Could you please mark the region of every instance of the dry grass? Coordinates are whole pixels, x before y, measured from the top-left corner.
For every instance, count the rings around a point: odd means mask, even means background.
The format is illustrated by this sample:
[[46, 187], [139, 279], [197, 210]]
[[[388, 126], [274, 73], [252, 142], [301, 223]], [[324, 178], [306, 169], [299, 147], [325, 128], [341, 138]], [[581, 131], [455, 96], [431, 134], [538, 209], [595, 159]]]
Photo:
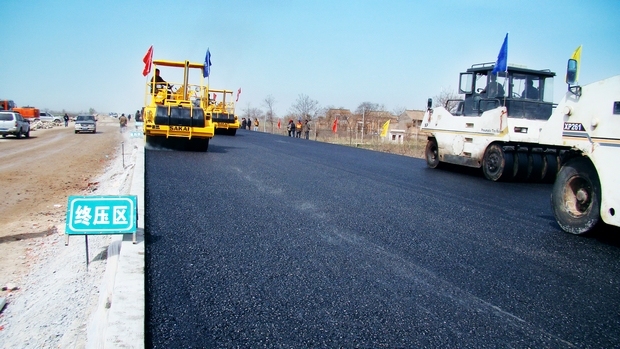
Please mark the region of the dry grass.
[[[336, 144], [361, 148], [388, 153], [419, 158], [424, 158], [424, 152], [427, 142], [427, 138], [426, 134], [420, 133], [418, 136], [406, 137], [402, 143], [388, 142], [384, 139], [377, 136], [366, 136], [362, 142], [361, 137], [356, 138], [355, 135], [350, 137], [346, 134], [336, 135], [329, 130], [320, 130], [316, 135], [312, 131], [309, 139], [321, 142]], [[279, 130], [275, 129], [273, 134], [278, 134], [284, 136], [288, 135], [284, 129]]]

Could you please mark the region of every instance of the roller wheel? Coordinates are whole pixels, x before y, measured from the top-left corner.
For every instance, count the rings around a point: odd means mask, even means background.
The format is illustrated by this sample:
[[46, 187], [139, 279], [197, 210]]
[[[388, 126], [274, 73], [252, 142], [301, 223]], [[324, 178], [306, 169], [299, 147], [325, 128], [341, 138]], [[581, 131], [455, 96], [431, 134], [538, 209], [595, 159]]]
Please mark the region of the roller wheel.
[[529, 153], [529, 178], [531, 181], [538, 182], [542, 180], [544, 174], [543, 172], [544, 168], [544, 164], [543, 155], [539, 153]]
[[592, 230], [601, 221], [600, 212], [600, 204], [601, 200], [600, 183], [596, 170], [588, 159], [584, 157], [580, 157], [569, 160], [560, 170], [553, 186], [551, 198], [552, 209], [558, 225], [566, 232], [578, 235], [586, 234]]
[[206, 152], [208, 149], [209, 141], [208, 137], [207, 139], [192, 139], [190, 142], [190, 149], [193, 151], [202, 152]]
[[530, 167], [528, 154], [524, 152], [516, 152], [516, 164], [515, 179], [519, 181], [525, 181], [528, 179], [529, 171], [529, 167]]
[[510, 180], [513, 176], [514, 159], [512, 153], [504, 151], [500, 145], [495, 144], [491, 144], [485, 151], [482, 164], [483, 172], [486, 178], [492, 181], [505, 180]]
[[427, 164], [429, 168], [437, 168], [440, 162], [439, 160], [438, 151], [438, 146], [436, 140], [433, 138], [428, 140], [425, 151], [425, 155]]
[[553, 153], [548, 153], [544, 155], [545, 162], [544, 160], [543, 182], [548, 183], [552, 183], [555, 181], [558, 170], [558, 165], [559, 163], [557, 155]]

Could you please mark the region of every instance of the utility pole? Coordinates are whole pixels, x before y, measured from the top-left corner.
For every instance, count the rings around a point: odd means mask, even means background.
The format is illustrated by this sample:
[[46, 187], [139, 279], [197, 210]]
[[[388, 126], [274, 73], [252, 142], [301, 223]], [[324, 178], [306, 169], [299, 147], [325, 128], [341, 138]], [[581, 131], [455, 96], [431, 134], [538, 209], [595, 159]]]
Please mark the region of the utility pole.
[[364, 141], [364, 135], [365, 119], [365, 107], [363, 107], [363, 114], [362, 127], [361, 142], [363, 145]]

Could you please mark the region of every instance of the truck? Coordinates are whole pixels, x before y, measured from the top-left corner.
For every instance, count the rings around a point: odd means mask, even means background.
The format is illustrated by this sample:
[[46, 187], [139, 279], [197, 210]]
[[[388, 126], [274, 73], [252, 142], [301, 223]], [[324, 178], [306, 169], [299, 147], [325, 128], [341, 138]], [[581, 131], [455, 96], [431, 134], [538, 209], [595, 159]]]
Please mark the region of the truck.
[[40, 113], [39, 109], [29, 106], [25, 106], [27, 107], [14, 107], [13, 110], [14, 111], [18, 112], [26, 119], [33, 121], [39, 118]]
[[554, 182], [551, 197], [551, 206], [558, 225], [566, 232], [578, 235], [590, 233], [598, 227], [608, 225], [620, 227], [620, 183], [618, 176], [620, 169], [618, 162], [620, 158], [620, 75], [615, 76], [583, 86], [575, 84], [580, 62], [571, 58], [567, 65], [566, 82], [568, 86], [567, 92], [555, 110], [552, 127], [561, 135], [561, 144], [569, 149], [561, 155], [560, 169]]
[[[142, 114], [144, 119], [143, 132], [148, 146], [159, 147], [159, 146], [207, 152], [210, 139], [214, 136], [214, 126], [210, 114], [205, 111], [209, 109], [209, 101], [208, 88], [201, 73], [199, 82], [190, 79], [190, 73], [204, 72], [204, 64], [186, 61], [153, 60], [152, 64], [156, 73], [147, 81], [145, 89], [145, 100]], [[159, 68], [166, 68], [170, 71], [175, 70], [183, 72], [183, 81], [171, 82], [166, 82], [157, 75]]]
[[235, 103], [232, 98], [234, 92], [230, 90], [223, 90], [211, 89], [208, 91], [212, 94], [218, 93], [222, 95], [222, 100], [218, 103], [217, 98], [213, 98], [205, 111], [211, 114], [212, 120], [214, 124], [216, 134], [220, 134], [234, 136], [240, 127], [240, 124], [237, 116], [235, 113]]
[[506, 72], [493, 73], [494, 63], [481, 63], [473, 65], [464, 72], [460, 73], [459, 93], [464, 95], [463, 99], [447, 100], [444, 105], [433, 108], [432, 99], [428, 100], [427, 108], [422, 121], [421, 130], [429, 134], [425, 151], [426, 164], [431, 168], [436, 168], [445, 163], [481, 168], [486, 178], [493, 181], [503, 180], [508, 181], [538, 181], [553, 182], [559, 168], [559, 154], [565, 147], [561, 145], [559, 133], [555, 139], [544, 139], [554, 133], [544, 133], [556, 104], [552, 102], [554, 73], [547, 69], [537, 70], [519, 66], [508, 65]]
[[0, 111], [8, 111], [13, 109], [16, 105], [14, 101], [12, 100], [0, 100]]
[[24, 118], [30, 121], [34, 120], [39, 119], [39, 115], [40, 113], [39, 109], [29, 106], [21, 107], [17, 107], [13, 100], [0, 100], [0, 111], [14, 111], [19, 113]]

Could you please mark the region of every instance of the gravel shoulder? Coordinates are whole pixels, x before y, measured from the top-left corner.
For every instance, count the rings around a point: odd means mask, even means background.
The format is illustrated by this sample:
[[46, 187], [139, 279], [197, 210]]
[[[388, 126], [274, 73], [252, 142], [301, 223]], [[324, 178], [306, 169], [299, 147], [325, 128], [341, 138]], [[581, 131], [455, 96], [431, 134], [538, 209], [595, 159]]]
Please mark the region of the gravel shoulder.
[[0, 208], [0, 286], [7, 289], [0, 292], [0, 299], [4, 298], [7, 304], [0, 313], [0, 348], [87, 348], [89, 320], [96, 309], [106, 267], [107, 252], [113, 236], [89, 236], [89, 264], [87, 269], [84, 236], [72, 236], [66, 247], [64, 231], [68, 195], [128, 195], [135, 160], [136, 144], [142, 139], [129, 137], [129, 132], [120, 134], [116, 118], [100, 117], [96, 134], [74, 134], [72, 125], [32, 131], [29, 139], [3, 138], [0, 142], [0, 192], [4, 195]]

